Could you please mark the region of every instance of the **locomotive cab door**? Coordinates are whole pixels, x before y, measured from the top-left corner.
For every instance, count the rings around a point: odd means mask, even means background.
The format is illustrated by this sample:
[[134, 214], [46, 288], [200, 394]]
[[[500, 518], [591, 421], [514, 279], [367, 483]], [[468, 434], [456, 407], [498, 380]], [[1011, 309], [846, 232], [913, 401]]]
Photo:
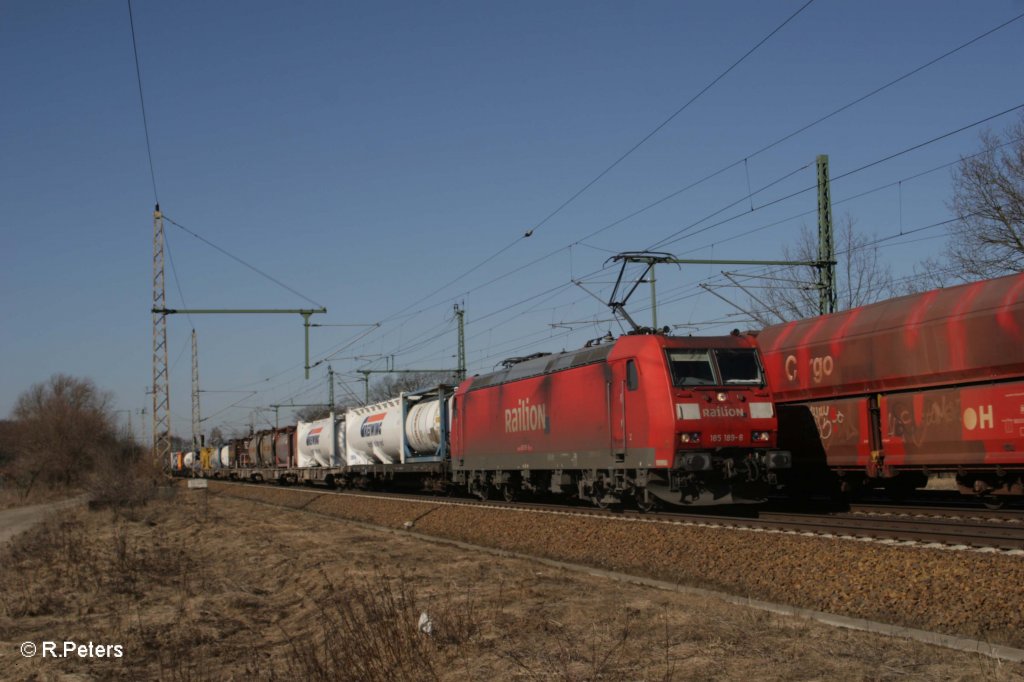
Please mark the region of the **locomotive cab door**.
[[636, 448], [640, 444], [634, 441], [634, 437], [640, 435], [634, 433], [634, 428], [641, 425], [642, 419], [638, 421], [642, 414], [642, 404], [640, 398], [640, 375], [637, 361], [632, 358], [621, 360], [611, 363], [611, 380], [608, 387], [609, 422], [611, 434], [611, 453], [617, 462], [625, 462], [631, 448]]

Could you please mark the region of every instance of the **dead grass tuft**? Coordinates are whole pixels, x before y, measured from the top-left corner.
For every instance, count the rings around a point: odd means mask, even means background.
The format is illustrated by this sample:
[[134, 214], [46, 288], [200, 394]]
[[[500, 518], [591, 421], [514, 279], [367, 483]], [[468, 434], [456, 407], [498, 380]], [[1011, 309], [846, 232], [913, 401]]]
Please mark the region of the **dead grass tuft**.
[[147, 457], [139, 446], [132, 442], [123, 442], [116, 448], [104, 453], [103, 457], [97, 459], [94, 469], [88, 477], [87, 489], [90, 495], [90, 508], [112, 508], [119, 515], [132, 520], [137, 520], [143, 508], [157, 495], [159, 490], [168, 486], [159, 467]]

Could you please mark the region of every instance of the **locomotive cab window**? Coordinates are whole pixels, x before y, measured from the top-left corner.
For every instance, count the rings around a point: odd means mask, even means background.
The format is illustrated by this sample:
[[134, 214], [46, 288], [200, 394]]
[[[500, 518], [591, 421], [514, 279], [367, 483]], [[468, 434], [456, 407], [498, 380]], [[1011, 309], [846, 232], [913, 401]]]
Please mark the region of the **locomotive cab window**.
[[674, 385], [678, 386], [711, 385], [716, 383], [709, 350], [670, 350], [667, 352]]
[[637, 366], [634, 360], [628, 360], [626, 364], [626, 379], [627, 389], [631, 391], [637, 390], [639, 382]]
[[763, 384], [762, 372], [754, 349], [716, 349], [714, 352], [722, 379], [725, 384]]

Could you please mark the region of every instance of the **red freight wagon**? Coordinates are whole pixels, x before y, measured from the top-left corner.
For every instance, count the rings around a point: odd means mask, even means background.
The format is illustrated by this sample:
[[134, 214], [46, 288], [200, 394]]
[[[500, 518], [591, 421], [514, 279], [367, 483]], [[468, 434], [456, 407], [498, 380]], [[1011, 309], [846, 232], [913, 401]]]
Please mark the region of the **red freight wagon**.
[[235, 456], [235, 466], [239, 468], [248, 468], [256, 465], [256, 461], [252, 450], [253, 440], [253, 436], [243, 438], [234, 440], [233, 445]]
[[962, 493], [1016, 495], [1024, 494], [1024, 275], [1017, 275], [897, 298], [831, 315], [770, 327], [758, 336], [769, 384], [779, 406], [783, 445], [795, 451], [795, 473], [813, 477], [827, 470], [839, 473], [845, 484], [880, 483], [899, 491], [922, 484], [930, 473], [955, 471]]
[[497, 488], [512, 496], [516, 490], [572, 492], [601, 504], [631, 495], [644, 507], [656, 497], [672, 502], [711, 503], [757, 499], [776, 483], [775, 470], [789, 466], [788, 453], [775, 451], [776, 419], [752, 337], [738, 335], [700, 338], [653, 335], [626, 335], [615, 342], [566, 353], [530, 357], [497, 372], [469, 379], [456, 389], [452, 421], [452, 468], [472, 490]]
[[252, 440], [250, 446], [250, 454], [254, 461], [257, 467], [275, 467], [274, 442], [274, 431], [268, 430], [258, 432], [252, 436]]
[[288, 468], [296, 465], [295, 451], [296, 447], [295, 436], [296, 430], [296, 426], [287, 426], [282, 429], [276, 430], [274, 434], [274, 466], [281, 468]]

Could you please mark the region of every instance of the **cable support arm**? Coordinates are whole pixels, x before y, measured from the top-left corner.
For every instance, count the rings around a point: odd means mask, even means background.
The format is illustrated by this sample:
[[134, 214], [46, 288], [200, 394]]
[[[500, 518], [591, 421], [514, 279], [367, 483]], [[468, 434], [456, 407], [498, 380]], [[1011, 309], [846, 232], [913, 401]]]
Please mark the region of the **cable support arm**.
[[309, 340], [310, 316], [314, 314], [324, 314], [328, 310], [324, 307], [309, 309], [180, 309], [158, 308], [153, 307], [152, 313], [161, 315], [182, 314], [299, 314], [304, 318], [305, 338], [305, 379], [309, 379], [310, 362], [309, 355]]

